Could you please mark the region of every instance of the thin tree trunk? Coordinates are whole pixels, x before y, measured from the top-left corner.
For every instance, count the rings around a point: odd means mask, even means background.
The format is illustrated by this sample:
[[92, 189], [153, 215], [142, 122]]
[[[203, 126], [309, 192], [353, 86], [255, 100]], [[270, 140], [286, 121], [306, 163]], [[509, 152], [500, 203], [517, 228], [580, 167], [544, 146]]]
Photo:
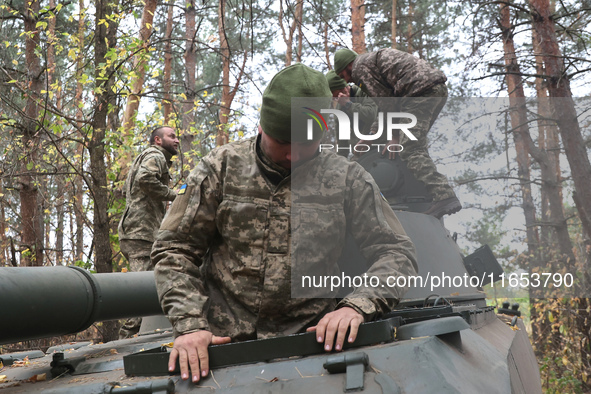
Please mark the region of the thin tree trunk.
[[25, 150], [25, 156], [21, 168], [23, 175], [20, 179], [21, 218], [22, 224], [21, 245], [21, 264], [27, 266], [43, 266], [43, 230], [40, 224], [42, 223], [41, 216], [43, 212], [39, 210], [38, 197], [38, 182], [32, 173], [36, 164], [37, 148], [39, 139], [37, 127], [37, 122], [39, 110], [37, 101], [39, 97], [42, 87], [40, 60], [36, 53], [40, 41], [39, 32], [36, 26], [40, 5], [38, 0], [33, 0], [28, 3], [24, 14], [25, 24], [25, 57], [29, 90], [25, 106], [25, 125], [23, 133], [23, 146]]
[[391, 38], [392, 48], [396, 49], [397, 47], [397, 0], [392, 0], [392, 8], [391, 29]]
[[165, 38], [166, 40], [164, 48], [164, 73], [163, 77], [164, 97], [163, 103], [164, 113], [164, 124], [168, 124], [170, 120], [172, 112], [172, 99], [171, 95], [172, 85], [171, 79], [172, 69], [172, 45], [171, 45], [173, 26], [173, 10], [174, 0], [170, 0], [168, 7], [166, 30]]
[[[566, 261], [574, 265], [574, 256], [572, 252], [572, 245], [564, 217], [562, 213], [562, 202], [554, 187], [556, 185], [555, 172], [550, 168], [548, 156], [534, 144], [529, 131], [525, 98], [520, 68], [517, 60], [513, 37], [513, 27], [510, 21], [510, 6], [506, 4], [500, 4], [500, 11], [501, 17], [499, 21], [502, 33], [506, 71], [506, 78], [512, 111], [511, 116], [517, 154], [518, 170], [522, 192], [527, 234], [528, 254], [527, 264], [530, 272], [534, 272], [536, 267], [547, 268], [541, 259], [538, 235], [535, 229], [535, 209], [531, 193], [528, 151], [540, 165], [543, 183], [542, 189], [548, 197], [551, 221], [556, 234], [560, 250]], [[548, 335], [552, 335], [555, 343], [559, 342], [555, 332], [549, 329], [550, 325], [546, 318], [540, 315], [538, 308], [540, 295], [534, 289], [530, 288], [531, 313], [533, 317], [532, 332], [534, 343], [538, 343], [538, 348], [543, 346]]]
[[[95, 95], [97, 103], [92, 122], [93, 132], [89, 147], [92, 183], [92, 194], [94, 202], [94, 232], [95, 266], [98, 272], [112, 272], [112, 255], [109, 235], [110, 223], [108, 212], [108, 187], [105, 162], [105, 140], [109, 107], [113, 105], [112, 87], [114, 82], [113, 77], [103, 81], [100, 77], [103, 70], [103, 64], [107, 63], [105, 57], [108, 50], [116, 45], [116, 37], [117, 25], [113, 22], [109, 23], [109, 27], [98, 22], [118, 9], [118, 4], [110, 0], [97, 0], [96, 8], [95, 37], [95, 64], [97, 85], [101, 87], [102, 92]], [[110, 70], [106, 70], [108, 76]]]
[[[544, 62], [547, 79], [548, 92], [550, 97], [549, 103], [554, 118], [557, 122], [574, 184], [575, 190], [573, 197], [585, 235], [585, 243], [587, 249], [591, 235], [591, 181], [591, 166], [579, 125], [568, 76], [565, 69], [564, 60], [558, 44], [551, 7], [548, 0], [529, 0], [532, 10], [535, 35]], [[588, 391], [591, 385], [587, 382], [586, 376], [591, 375], [591, 364], [589, 354], [589, 344], [591, 340], [589, 304], [589, 298], [579, 298], [574, 304], [578, 309], [575, 317], [577, 330], [582, 334], [583, 338], [579, 347], [582, 368], [577, 378], [583, 382], [583, 390]], [[580, 289], [581, 294], [587, 296], [591, 290], [591, 277], [589, 273], [589, 258], [581, 259], [576, 269], [584, 276], [583, 284]], [[571, 268], [570, 273], [576, 273]]]
[[[55, 177], [56, 189], [55, 210], [56, 214], [55, 237], [55, 251], [54, 253], [56, 265], [63, 264], [64, 234], [63, 230], [65, 215], [64, 211], [65, 197], [65, 188], [63, 176], [59, 175]], [[61, 111], [61, 89], [54, 90], [52, 86], [55, 81], [55, 72], [56, 68], [55, 53], [55, 43], [56, 16], [51, 16], [48, 21], [48, 44], [47, 55], [47, 82], [46, 91], [55, 91], [56, 108]], [[56, 6], [56, 0], [49, 0], [49, 8], [52, 9]], [[58, 136], [59, 141], [61, 137], [61, 129]], [[57, 168], [63, 168], [60, 162]], [[49, 239], [46, 239], [46, 245], [49, 245]]]
[[[293, 18], [292, 22], [289, 26], [289, 31], [286, 33], [283, 21], [290, 19], [285, 17], [285, 12], [283, 6], [283, 0], [280, 1], [279, 23], [283, 39], [286, 45], [286, 54], [285, 65], [286, 67], [292, 64], [293, 58], [293, 37], [297, 28], [299, 33], [298, 44], [298, 50], [296, 55], [296, 61], [301, 61], [301, 46], [302, 34], [301, 29], [303, 14], [303, 0], [296, 0], [295, 10], [292, 12]], [[289, 5], [286, 3], [289, 13]]]
[[232, 89], [230, 87], [230, 75], [231, 55], [226, 33], [226, 27], [225, 8], [226, 0], [219, 0], [218, 15], [218, 30], [220, 42], [220, 53], [222, 60], [222, 95], [218, 123], [219, 121], [216, 139], [216, 146], [220, 146], [226, 144], [229, 138], [228, 131], [228, 123], [231, 110], [231, 105], [240, 84], [246, 64], [247, 56], [247, 52], [244, 51], [243, 63], [238, 75], [236, 83]]
[[407, 38], [407, 52], [412, 54], [414, 50], [413, 43], [413, 29], [412, 24], [414, 16], [414, 7], [412, 1], [413, 0], [409, 0], [407, 24], [407, 30], [406, 34]]
[[55, 249], [56, 249], [55, 254], [56, 265], [61, 265], [64, 261], [63, 255], [64, 245], [64, 233], [65, 211], [64, 207], [65, 199], [65, 188], [63, 180], [60, 176], [56, 179], [57, 185], [57, 189], [58, 197], [56, 201], [56, 210]]
[[230, 91], [230, 52], [227, 40], [225, 22], [225, 6], [226, 0], [219, 0], [218, 9], [218, 29], [220, 44], [220, 53], [222, 60], [222, 95], [218, 123], [219, 121], [216, 139], [216, 146], [220, 146], [225, 144], [228, 142], [228, 138], [227, 126], [231, 103], [232, 98], [229, 97]]
[[[546, 182], [544, 182], [541, 192], [541, 208], [542, 216], [541, 218], [543, 223], [552, 223], [551, 213], [550, 194], [553, 194], [557, 201], [563, 201], [562, 188], [562, 180], [559, 157], [560, 153], [560, 145], [556, 123], [550, 120], [552, 116], [549, 105], [548, 95], [545, 83], [541, 77], [535, 77], [536, 94], [538, 99], [538, 137], [540, 149], [544, 151], [548, 160], [549, 171], [554, 174], [553, 179], [555, 180], [551, 185]], [[552, 227], [548, 226], [541, 226], [541, 244], [547, 246], [541, 249], [542, 254], [541, 261], [548, 262], [552, 257], [546, 255], [548, 251], [557, 249], [551, 246], [555, 243], [551, 234]], [[539, 46], [539, 40], [534, 29], [532, 36], [532, 41], [536, 65], [536, 74], [541, 76], [545, 74], [545, 70], [541, 53]], [[561, 217], [564, 217], [564, 210], [561, 202], [560, 206], [554, 204], [555, 210], [559, 208]], [[549, 186], [553, 191], [548, 191]]]
[[75, 149], [78, 159], [78, 163], [77, 173], [71, 186], [71, 196], [73, 203], [76, 226], [74, 242], [72, 246], [74, 250], [74, 261], [82, 261], [84, 257], [84, 229], [85, 223], [84, 200], [84, 195], [83, 191], [84, 183], [83, 175], [84, 171], [84, 150], [87, 137], [83, 129], [84, 125], [84, 115], [82, 109], [83, 83], [81, 82], [84, 71], [84, 52], [85, 42], [84, 31], [85, 27], [84, 8], [85, 10], [84, 0], [79, 0], [78, 39], [78, 55], [76, 63], [76, 88], [74, 102], [76, 109], [76, 114], [77, 128], [80, 134], [80, 138], [82, 142], [76, 145]]
[[330, 55], [330, 49], [328, 43], [328, 28], [329, 26], [327, 21], [324, 25], [323, 33], [323, 37], [325, 53], [326, 63], [329, 69], [333, 68], [331, 64]]
[[[94, 260], [96, 271], [100, 273], [108, 273], [113, 272], [112, 259], [112, 252], [109, 235], [110, 227], [110, 219], [108, 213], [108, 205], [109, 199], [105, 160], [105, 140], [109, 108], [115, 104], [112, 89], [115, 80], [112, 76], [105, 81], [100, 78], [103, 71], [107, 75], [112, 75], [109, 69], [103, 70], [103, 64], [107, 63], [106, 56], [108, 49], [115, 47], [117, 39], [116, 33], [118, 26], [112, 19], [108, 25], [99, 22], [118, 10], [119, 5], [117, 0], [96, 0], [95, 38], [95, 78], [97, 86], [102, 88], [100, 93], [95, 93], [96, 105], [92, 123], [92, 137], [88, 148], [90, 157], [91, 179], [91, 190], [94, 203], [93, 217], [94, 221], [93, 228]], [[102, 323], [103, 341], [115, 340], [118, 336], [118, 321], [107, 321]]]
[[556, 39], [555, 27], [548, 0], [529, 0], [532, 7], [533, 23], [543, 56], [546, 72], [548, 76], [548, 89], [552, 111], [559, 128], [567, 159], [569, 163], [575, 188], [575, 195], [573, 196], [586, 237], [591, 237], [591, 181], [591, 166], [579, 125], [568, 76], [565, 71], [564, 60]]
[[366, 52], [365, 33], [364, 29], [365, 21], [365, 5], [364, 0], [351, 0], [352, 41], [352, 50], [360, 54]]
[[[139, 107], [142, 92], [145, 79], [145, 70], [149, 56], [149, 50], [150, 44], [149, 40], [153, 30], [153, 20], [158, 0], [145, 0], [141, 21], [138, 40], [140, 41], [143, 48], [134, 55], [133, 62], [133, 69], [136, 75], [131, 84], [131, 92], [127, 99], [127, 103], [125, 109], [122, 122], [123, 125], [121, 139], [124, 145], [129, 145], [129, 140], [133, 137], [137, 111]], [[132, 154], [130, 150], [126, 150], [116, 159], [122, 168], [117, 175], [117, 181], [122, 181], [126, 179], [132, 159]], [[124, 182], [116, 182], [122, 186]], [[121, 196], [124, 194], [120, 191]]]
[[[527, 146], [528, 151], [540, 165], [542, 177], [542, 187], [548, 197], [550, 209], [551, 226], [555, 230], [559, 248], [562, 255], [561, 259], [569, 267], [574, 268], [575, 258], [567, 226], [566, 219], [563, 214], [561, 194], [559, 192], [557, 186], [560, 183], [556, 176], [555, 168], [553, 168], [547, 155], [535, 145], [531, 137], [527, 123], [527, 118], [523, 88], [520, 75], [520, 70], [515, 58], [515, 51], [512, 39], [512, 32], [511, 38], [504, 41], [504, 46], [510, 48], [505, 50], [507, 63], [507, 52], [512, 53], [511, 57], [515, 59], [507, 68], [508, 73], [507, 77], [510, 94], [510, 101], [512, 94], [519, 101], [512, 101], [512, 106], [517, 105], [519, 109], [519, 122], [516, 130], [522, 137], [524, 142]], [[502, 9], [502, 14], [506, 12], [505, 21], [509, 23], [508, 7], [501, 5]], [[510, 79], [517, 81], [509, 84]], [[537, 260], [539, 263], [539, 256]]]
[[298, 42], [296, 54], [296, 62], [302, 62], [303, 40], [302, 26], [303, 24], [303, 0], [298, 0], [296, 4], [296, 9], [295, 20], [297, 24], [298, 36]]
[[[7, 265], [10, 259], [9, 254], [9, 241], [7, 235], [6, 217], [5, 210], [5, 204], [0, 204], [0, 259], [2, 262], [0, 266]], [[5, 198], [4, 193], [3, 184], [0, 180], [0, 200]]]
[[505, 64], [507, 89], [510, 100], [511, 110], [510, 114], [513, 134], [515, 144], [518, 175], [522, 197], [522, 207], [524, 212], [528, 250], [530, 256], [537, 260], [539, 241], [536, 226], [535, 206], [532, 197], [530, 171], [531, 166], [527, 144], [524, 135], [529, 133], [525, 103], [525, 98], [522, 80], [520, 74], [520, 68], [517, 61], [513, 37], [513, 27], [510, 21], [510, 6], [501, 3], [500, 8], [500, 27], [502, 32]]
[[[153, 30], [153, 20], [158, 0], [145, 0], [142, 16], [138, 40], [143, 44], [143, 50], [136, 53], [133, 62], [133, 69], [136, 73], [136, 77], [132, 82], [131, 94], [128, 97], [123, 119], [123, 139], [125, 142], [125, 136], [131, 134], [135, 124], [135, 116], [138, 109], [141, 97], [140, 95], [143, 88], [145, 77], [145, 69], [149, 55], [148, 49], [150, 45], [149, 40]], [[131, 160], [131, 154], [127, 153], [127, 165]], [[129, 166], [123, 166], [126, 168]]]
[[285, 66], [291, 65], [292, 57], [292, 43], [293, 37], [290, 29], [289, 37], [285, 30], [284, 22], [284, 16], [283, 1], [285, 0], [280, 0], [279, 23], [282, 34], [283, 39], [286, 45]]
[[[192, 148], [194, 137], [189, 131], [194, 122], [193, 116], [196, 82], [196, 51], [194, 38], [196, 33], [196, 21], [195, 0], [190, 0], [186, 2], [185, 17], [186, 26], [185, 41], [185, 52], [184, 56], [185, 66], [185, 100], [182, 107], [182, 127], [185, 132], [181, 137], [181, 147], [183, 152], [190, 152]], [[183, 171], [184, 176], [188, 175], [187, 171]]]

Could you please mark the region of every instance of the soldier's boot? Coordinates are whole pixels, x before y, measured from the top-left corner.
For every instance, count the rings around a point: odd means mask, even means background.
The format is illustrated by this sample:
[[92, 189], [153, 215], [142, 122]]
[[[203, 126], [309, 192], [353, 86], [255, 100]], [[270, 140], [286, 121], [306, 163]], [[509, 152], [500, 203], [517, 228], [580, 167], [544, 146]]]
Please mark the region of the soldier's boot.
[[461, 204], [457, 197], [453, 196], [439, 201], [434, 201], [431, 205], [428, 210], [422, 213], [434, 216], [439, 219], [446, 214], [450, 215], [459, 211], [463, 208]]

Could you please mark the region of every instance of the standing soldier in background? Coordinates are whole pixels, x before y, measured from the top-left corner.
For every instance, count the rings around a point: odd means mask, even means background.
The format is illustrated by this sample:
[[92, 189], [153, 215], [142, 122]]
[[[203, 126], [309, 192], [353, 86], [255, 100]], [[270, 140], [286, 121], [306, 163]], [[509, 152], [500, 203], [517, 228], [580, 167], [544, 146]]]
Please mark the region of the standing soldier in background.
[[[336, 108], [346, 113], [351, 121], [354, 119], [353, 114], [358, 112], [359, 120], [359, 131], [364, 134], [368, 134], [373, 123], [376, 119], [378, 108], [373, 100], [357, 86], [349, 86], [345, 80], [338, 76], [334, 70], [330, 70], [326, 75], [332, 95], [336, 100]], [[336, 152], [341, 156], [348, 157], [348, 154], [353, 152], [353, 147], [359, 141], [353, 132], [350, 141], [337, 140], [339, 147]], [[347, 143], [349, 149], [346, 149], [345, 143]], [[352, 124], [350, 130], [354, 130]]]
[[[339, 49], [334, 56], [334, 71], [347, 82], [354, 82], [371, 97], [393, 97], [404, 98], [399, 100], [382, 100], [378, 102], [379, 111], [385, 114], [389, 112], [404, 112], [413, 114], [417, 119], [417, 124], [409, 130], [418, 140], [410, 140], [406, 134], [392, 136], [392, 140], [387, 141], [383, 153], [387, 152], [390, 145], [399, 144], [403, 146], [400, 156], [414, 176], [425, 184], [428, 192], [433, 196], [433, 203], [425, 213], [440, 218], [446, 214], [452, 214], [461, 210], [462, 206], [445, 176], [437, 171], [436, 167], [427, 150], [427, 134], [447, 101], [448, 91], [445, 83], [447, 79], [444, 73], [423, 60], [412, 55], [395, 49], [389, 48], [359, 55], [350, 49]], [[394, 158], [395, 153], [390, 152], [390, 158]]]
[[[119, 224], [118, 231], [121, 251], [128, 261], [131, 271], [146, 271], [154, 269], [150, 256], [152, 245], [165, 213], [167, 202], [175, 199], [176, 193], [168, 186], [171, 178], [168, 170], [172, 166], [171, 158], [178, 153], [179, 141], [173, 128], [164, 125], [153, 130], [150, 137], [150, 146], [136, 157], [130, 169], [125, 185], [126, 207]], [[131, 337], [139, 331], [142, 318], [131, 318], [122, 327], [119, 334], [120, 339]]]

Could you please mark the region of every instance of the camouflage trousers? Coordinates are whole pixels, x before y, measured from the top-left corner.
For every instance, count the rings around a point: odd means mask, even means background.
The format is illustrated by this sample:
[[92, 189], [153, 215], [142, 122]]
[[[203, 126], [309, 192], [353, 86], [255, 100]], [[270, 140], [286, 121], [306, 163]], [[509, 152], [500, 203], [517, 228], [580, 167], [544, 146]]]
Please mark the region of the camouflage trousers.
[[425, 92], [421, 97], [403, 98], [401, 101], [401, 112], [407, 112], [416, 116], [417, 120], [416, 126], [409, 130], [417, 137], [416, 141], [410, 140], [405, 133], [400, 133], [400, 143], [404, 148], [400, 155], [401, 159], [405, 161], [409, 169], [418, 180], [425, 183], [427, 191], [433, 196], [434, 201], [438, 201], [455, 196], [454, 192], [448, 181], [446, 176], [438, 172], [435, 164], [429, 155], [427, 148], [427, 134], [443, 108], [447, 100], [448, 91], [445, 84], [439, 84]]
[[[150, 258], [150, 255], [153, 243], [149, 241], [139, 240], [120, 240], [120, 248], [122, 253], [126, 258], [128, 260], [131, 272], [148, 271], [152, 271], [154, 268]], [[126, 321], [119, 331], [119, 339], [129, 338], [138, 333], [143, 319], [139, 318], [131, 318]]]

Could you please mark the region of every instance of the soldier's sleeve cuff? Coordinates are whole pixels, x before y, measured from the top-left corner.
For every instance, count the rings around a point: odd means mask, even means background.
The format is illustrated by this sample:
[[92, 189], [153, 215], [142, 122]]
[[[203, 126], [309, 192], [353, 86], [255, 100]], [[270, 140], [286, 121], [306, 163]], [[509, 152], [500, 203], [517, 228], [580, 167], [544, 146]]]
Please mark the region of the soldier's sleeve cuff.
[[177, 195], [177, 194], [173, 189], [169, 189], [168, 198], [169, 201], [174, 201]]
[[179, 336], [202, 330], [210, 331], [210, 329], [207, 320], [203, 318], [187, 317], [176, 320], [173, 324], [173, 330], [175, 338]]
[[337, 303], [337, 309], [344, 307], [350, 307], [354, 309], [364, 317], [364, 321], [371, 321], [376, 316], [377, 310], [375, 305], [370, 299], [364, 298], [346, 298]]

